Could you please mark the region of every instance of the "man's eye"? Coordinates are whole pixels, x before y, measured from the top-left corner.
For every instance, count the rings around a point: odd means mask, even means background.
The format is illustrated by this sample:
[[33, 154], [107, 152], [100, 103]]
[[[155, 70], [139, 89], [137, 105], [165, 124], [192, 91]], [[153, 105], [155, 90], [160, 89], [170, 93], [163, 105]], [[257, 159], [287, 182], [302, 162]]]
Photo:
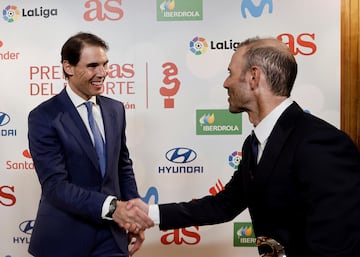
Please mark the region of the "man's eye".
[[99, 65], [95, 63], [90, 63], [92, 64], [88, 64], [87, 67], [91, 68], [95, 68]]

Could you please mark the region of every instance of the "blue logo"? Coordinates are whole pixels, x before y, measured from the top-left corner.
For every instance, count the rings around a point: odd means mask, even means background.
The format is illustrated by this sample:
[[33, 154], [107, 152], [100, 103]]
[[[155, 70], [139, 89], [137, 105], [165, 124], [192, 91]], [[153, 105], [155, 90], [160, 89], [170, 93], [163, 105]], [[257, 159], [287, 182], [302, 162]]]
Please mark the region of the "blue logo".
[[195, 151], [189, 148], [179, 147], [178, 148], [174, 148], [166, 152], [165, 156], [168, 161], [175, 163], [187, 163], [191, 162], [197, 158], [197, 155]]
[[32, 233], [33, 228], [34, 226], [35, 220], [29, 220], [22, 222], [19, 226], [20, 231], [21, 231], [26, 234], [31, 235]]
[[3, 112], [0, 112], [0, 126], [4, 126], [8, 124], [10, 121], [10, 116], [7, 114]]
[[150, 202], [150, 200], [153, 196], [154, 200], [154, 204], [157, 204], [159, 201], [159, 196], [158, 191], [156, 187], [150, 187], [147, 192], [145, 196], [140, 198], [142, 199], [140, 200], [144, 201], [144, 202], [149, 204]]
[[254, 17], [259, 17], [261, 16], [266, 5], [268, 5], [269, 11], [269, 13], [272, 13], [273, 9], [273, 4], [272, 0], [261, 0], [261, 1], [258, 6], [255, 5], [252, 0], [243, 0], [241, 6], [242, 17], [247, 18], [246, 12], [246, 8], [248, 10], [250, 14]]

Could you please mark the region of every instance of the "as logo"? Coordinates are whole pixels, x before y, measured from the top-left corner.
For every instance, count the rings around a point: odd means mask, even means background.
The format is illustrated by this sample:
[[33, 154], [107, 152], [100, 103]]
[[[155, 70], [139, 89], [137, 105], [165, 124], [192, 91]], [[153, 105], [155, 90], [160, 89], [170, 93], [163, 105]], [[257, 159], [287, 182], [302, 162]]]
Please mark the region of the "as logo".
[[85, 21], [93, 21], [95, 20], [102, 21], [106, 20], [115, 21], [123, 19], [124, 13], [121, 7], [122, 1], [123, 0], [107, 0], [103, 4], [101, 0], [88, 0], [85, 2], [85, 6], [86, 10], [83, 16]]
[[288, 46], [290, 50], [294, 56], [300, 54], [300, 55], [309, 56], [315, 54], [317, 50], [317, 47], [314, 41], [315, 41], [315, 34], [305, 33], [300, 34], [297, 36], [292, 35], [292, 34], [285, 33], [277, 36], [277, 39], [288, 45]]
[[2, 185], [4, 186], [0, 186], [0, 205], [6, 206], [9, 207], [15, 205], [16, 201], [16, 198], [14, 194], [15, 191], [14, 186]]
[[[167, 230], [163, 231], [164, 235], [160, 239], [162, 244], [167, 245], [174, 244], [179, 245], [181, 244], [194, 245], [199, 243], [201, 238], [198, 232], [199, 228], [198, 226], [193, 226], [195, 227], [187, 228], [171, 230], [168, 232]], [[195, 228], [195, 231], [190, 231], [191, 228]]]

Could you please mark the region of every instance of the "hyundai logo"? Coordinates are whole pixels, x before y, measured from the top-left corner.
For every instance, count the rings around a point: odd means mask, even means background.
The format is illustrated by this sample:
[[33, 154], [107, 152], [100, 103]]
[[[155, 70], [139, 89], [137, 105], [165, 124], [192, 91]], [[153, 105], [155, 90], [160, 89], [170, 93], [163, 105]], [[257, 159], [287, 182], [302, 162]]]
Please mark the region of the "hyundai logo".
[[35, 220], [29, 220], [22, 222], [19, 226], [20, 231], [21, 231], [26, 234], [31, 235], [32, 233], [33, 228], [34, 226]]
[[165, 156], [168, 161], [175, 163], [188, 163], [196, 159], [197, 155], [195, 151], [189, 148], [181, 147], [177, 147], [179, 148], [174, 148], [166, 152]]
[[0, 126], [3, 126], [9, 123], [10, 121], [10, 116], [7, 114], [3, 112], [0, 112]]

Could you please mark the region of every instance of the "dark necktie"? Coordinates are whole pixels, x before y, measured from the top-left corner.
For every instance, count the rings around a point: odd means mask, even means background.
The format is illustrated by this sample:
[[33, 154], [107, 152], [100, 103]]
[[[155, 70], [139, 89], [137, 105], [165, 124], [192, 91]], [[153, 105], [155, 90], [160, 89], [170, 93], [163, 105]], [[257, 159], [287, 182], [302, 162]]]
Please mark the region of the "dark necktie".
[[255, 131], [252, 131], [251, 138], [251, 142], [252, 158], [252, 163], [253, 167], [256, 167], [257, 166], [258, 152], [258, 144], [259, 142], [254, 132]]
[[92, 110], [93, 103], [91, 101], [87, 101], [85, 104], [88, 112], [88, 118], [90, 127], [93, 134], [95, 148], [97, 153], [100, 166], [100, 169], [103, 177], [105, 174], [106, 165], [105, 148], [105, 144], [100, 132], [100, 130], [94, 118]]

